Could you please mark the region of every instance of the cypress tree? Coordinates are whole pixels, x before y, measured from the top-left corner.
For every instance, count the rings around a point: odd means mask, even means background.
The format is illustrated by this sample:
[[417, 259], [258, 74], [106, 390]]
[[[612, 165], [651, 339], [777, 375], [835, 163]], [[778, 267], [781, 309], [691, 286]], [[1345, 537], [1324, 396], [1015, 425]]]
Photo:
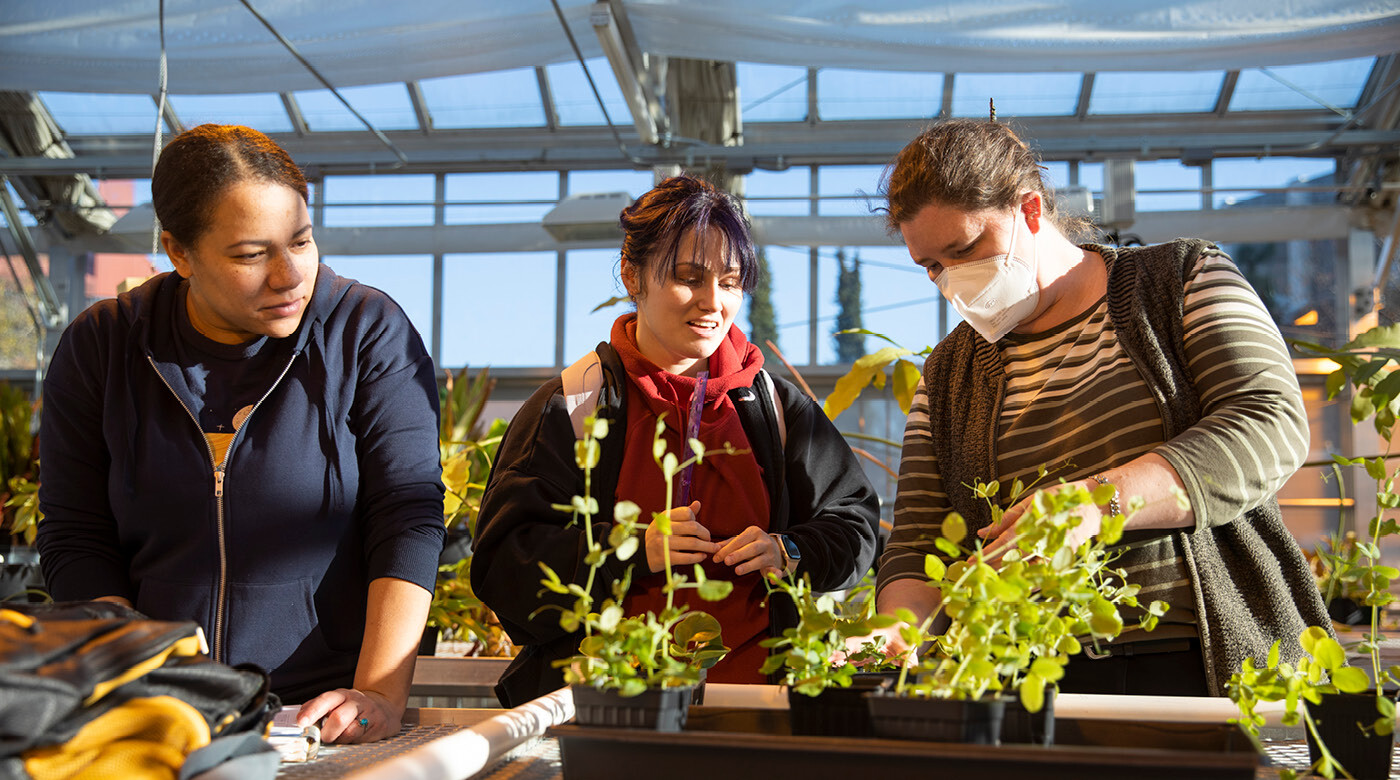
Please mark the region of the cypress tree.
[[[836, 331], [862, 328], [860, 264], [858, 252], [848, 270], [844, 249], [837, 249], [838, 274], [836, 300], [838, 307]], [[835, 338], [838, 361], [842, 363], [851, 363], [866, 354], [865, 337], [859, 334], [839, 334]]]

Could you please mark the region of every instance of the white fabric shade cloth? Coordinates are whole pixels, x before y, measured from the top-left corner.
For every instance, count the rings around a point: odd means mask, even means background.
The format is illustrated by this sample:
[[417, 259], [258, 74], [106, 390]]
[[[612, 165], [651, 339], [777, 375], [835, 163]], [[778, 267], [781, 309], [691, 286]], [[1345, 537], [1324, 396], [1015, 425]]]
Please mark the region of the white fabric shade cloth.
[[[937, 72], [1063, 72], [1217, 70], [1314, 62], [1384, 54], [1400, 50], [1400, 0], [1137, 0], [1109, 3], [1098, 0], [958, 0], [939, 2], [912, 0], [622, 0], [641, 50], [666, 56], [790, 65]], [[548, 1], [452, 0], [250, 0], [336, 87], [408, 81], [569, 61], [574, 55]], [[0, 90], [151, 94], [157, 82], [159, 0], [0, 0]], [[321, 87], [237, 0], [166, 0], [166, 34], [171, 92], [179, 94], [282, 92]], [[592, 0], [558, 0], [586, 57], [600, 56], [601, 50], [590, 23]]]

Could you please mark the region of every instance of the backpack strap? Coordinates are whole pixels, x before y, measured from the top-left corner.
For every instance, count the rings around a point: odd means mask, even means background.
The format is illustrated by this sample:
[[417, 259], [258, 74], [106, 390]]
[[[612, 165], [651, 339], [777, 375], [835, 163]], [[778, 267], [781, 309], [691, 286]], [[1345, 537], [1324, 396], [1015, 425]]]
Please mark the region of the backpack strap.
[[766, 394], [772, 403], [779, 436], [780, 449], [785, 447], [787, 431], [786, 430], [784, 410], [771, 378], [766, 370], [760, 369], [756, 377], [756, 383], [761, 384]]
[[600, 359], [596, 351], [591, 351], [563, 371], [561, 377], [566, 407], [570, 417], [576, 438], [582, 439], [584, 420], [596, 410], [603, 381], [603, 373], [600, 363]]

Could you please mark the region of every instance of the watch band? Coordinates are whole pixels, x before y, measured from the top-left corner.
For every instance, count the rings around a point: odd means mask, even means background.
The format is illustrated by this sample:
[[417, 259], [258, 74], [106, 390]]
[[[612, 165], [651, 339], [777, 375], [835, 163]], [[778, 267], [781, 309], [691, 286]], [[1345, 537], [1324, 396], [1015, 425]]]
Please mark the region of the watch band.
[[1114, 493], [1107, 503], [1107, 509], [1110, 517], [1122, 514], [1117, 487], [1111, 483], [1101, 474], [1097, 474], [1092, 477], [1101, 485], [1109, 485], [1114, 487]]

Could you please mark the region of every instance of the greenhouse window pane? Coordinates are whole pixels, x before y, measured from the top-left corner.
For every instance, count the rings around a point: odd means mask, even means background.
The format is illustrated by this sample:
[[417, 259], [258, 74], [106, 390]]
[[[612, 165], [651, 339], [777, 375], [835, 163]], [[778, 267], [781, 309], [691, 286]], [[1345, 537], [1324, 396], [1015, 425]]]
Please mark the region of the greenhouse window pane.
[[741, 62], [736, 64], [736, 73], [743, 122], [801, 121], [807, 119], [807, 67], [798, 67], [747, 63]]
[[[474, 201], [478, 203], [447, 205], [445, 211], [445, 224], [538, 222], [556, 203], [558, 198], [558, 174], [554, 172], [451, 173], [446, 176], [445, 189], [447, 201]], [[501, 203], [480, 203], [482, 201], [506, 201]], [[532, 203], [518, 201], [540, 201]]]
[[1044, 180], [1052, 189], [1059, 190], [1068, 186], [1069, 180], [1069, 163], [1064, 161], [1050, 161], [1041, 163], [1043, 169], [1042, 174]]
[[802, 166], [780, 171], [755, 170], [745, 177], [746, 208], [752, 216], [804, 216], [810, 213], [809, 193], [811, 188], [809, 168]]
[[64, 133], [68, 135], [103, 134], [153, 134], [156, 126], [156, 103], [147, 95], [40, 92], [39, 97]]
[[1090, 114], [1200, 113], [1214, 111], [1224, 79], [1224, 71], [1205, 71], [1201, 72], [1102, 72], [1095, 75], [1088, 109]]
[[324, 256], [321, 260], [340, 276], [356, 280], [388, 294], [405, 312], [427, 347], [432, 333], [432, 305], [433, 261], [430, 255], [359, 255], [355, 256]]
[[[1264, 110], [1323, 109], [1323, 103], [1342, 108], [1355, 108], [1375, 61], [1372, 57], [1322, 63], [1272, 67], [1266, 70], [1278, 78], [1272, 77], [1260, 69], [1242, 70], [1230, 104], [1230, 109], [1243, 111]], [[1310, 94], [1304, 94], [1278, 80], [1285, 81]]]
[[[763, 248], [771, 280], [770, 299], [774, 308], [774, 317], [777, 327], [777, 344], [789, 362], [795, 365], [809, 365], [810, 337], [809, 333], [811, 274], [808, 248], [768, 245]], [[751, 326], [746, 317], [740, 324], [751, 332]]]
[[[1135, 207], [1138, 211], [1196, 211], [1202, 207], [1201, 186], [1201, 168], [1184, 165], [1178, 160], [1137, 161], [1134, 166], [1134, 174], [1136, 194]], [[1189, 190], [1189, 192], [1153, 192], [1153, 190]]]
[[[847, 270], [853, 269], [859, 259], [860, 303], [860, 326], [883, 334], [906, 348], [917, 350], [936, 343], [940, 293], [925, 271], [913, 263], [904, 247], [823, 247], [819, 249], [818, 310], [818, 360], [822, 364], [851, 362], [839, 359], [835, 335], [841, 308], [838, 302], [838, 256], [843, 256]], [[885, 346], [884, 342], [867, 336], [857, 346], [860, 355]]]
[[910, 118], [929, 118], [937, 115], [941, 108], [943, 74], [885, 71], [833, 69], [823, 68], [817, 72], [818, 112], [822, 120]]
[[367, 175], [363, 176], [328, 176], [324, 181], [325, 225], [329, 227], [393, 226], [432, 225], [434, 220], [434, 177], [430, 175]]
[[619, 251], [615, 249], [568, 251], [564, 309], [565, 326], [564, 362], [571, 363], [600, 342], [609, 340], [614, 319], [634, 309], [624, 301], [594, 312], [595, 308], [616, 297], [626, 296], [618, 276]]
[[[37, 227], [37, 221], [25, 203], [14, 189], [11, 183], [7, 179], [5, 182], [5, 188], [8, 194], [15, 206], [18, 212], [20, 224], [29, 227]], [[0, 211], [0, 226], [9, 227], [8, 221], [4, 213]]]
[[419, 82], [434, 128], [513, 127], [540, 126], [545, 125], [545, 114], [535, 70], [531, 67], [510, 70], [428, 79]]
[[[400, 83], [341, 88], [338, 92], [378, 130], [418, 129], [418, 122], [406, 86]], [[294, 96], [308, 129], [315, 131], [353, 131], [366, 129], [363, 123], [329, 90], [295, 91]]]
[[850, 165], [846, 166], [823, 166], [818, 169], [818, 180], [819, 194], [822, 198], [819, 204], [819, 214], [824, 216], [843, 215], [871, 215], [877, 207], [884, 207], [884, 200], [879, 195], [879, 183], [884, 171], [884, 165]]
[[[583, 70], [577, 61], [546, 65], [546, 74], [560, 125], [605, 125], [605, 119]], [[615, 126], [632, 128], [632, 118], [607, 59], [600, 57], [584, 61], [607, 110], [607, 116]]]
[[567, 190], [570, 195], [593, 193], [618, 192], [627, 192], [634, 200], [654, 187], [654, 174], [650, 171], [616, 170], [588, 170], [586, 171], [571, 171], [568, 175]]
[[1259, 159], [1244, 158], [1216, 159], [1213, 164], [1213, 203], [1217, 208], [1241, 205], [1256, 206], [1277, 206], [1285, 203], [1298, 204], [1332, 199], [1331, 193], [1279, 192], [1261, 192], [1258, 188], [1279, 188], [1310, 183], [1331, 184], [1336, 162], [1328, 159], [1275, 157]]
[[[554, 362], [557, 254], [552, 251], [507, 253], [450, 254], [444, 257], [441, 367], [553, 366]], [[501, 338], [502, 326], [509, 323], [509, 338]]]
[[271, 93], [253, 94], [222, 95], [170, 95], [169, 100], [181, 122], [188, 127], [206, 123], [231, 124], [248, 126], [265, 133], [289, 132], [294, 129], [279, 95]]
[[998, 116], [1008, 118], [1020, 116], [1060, 116], [1071, 115], [1076, 111], [1082, 83], [1082, 73], [1026, 73], [986, 74], [958, 73], [954, 80], [952, 108], [954, 116], [986, 118], [989, 114], [989, 99], [994, 99]]

